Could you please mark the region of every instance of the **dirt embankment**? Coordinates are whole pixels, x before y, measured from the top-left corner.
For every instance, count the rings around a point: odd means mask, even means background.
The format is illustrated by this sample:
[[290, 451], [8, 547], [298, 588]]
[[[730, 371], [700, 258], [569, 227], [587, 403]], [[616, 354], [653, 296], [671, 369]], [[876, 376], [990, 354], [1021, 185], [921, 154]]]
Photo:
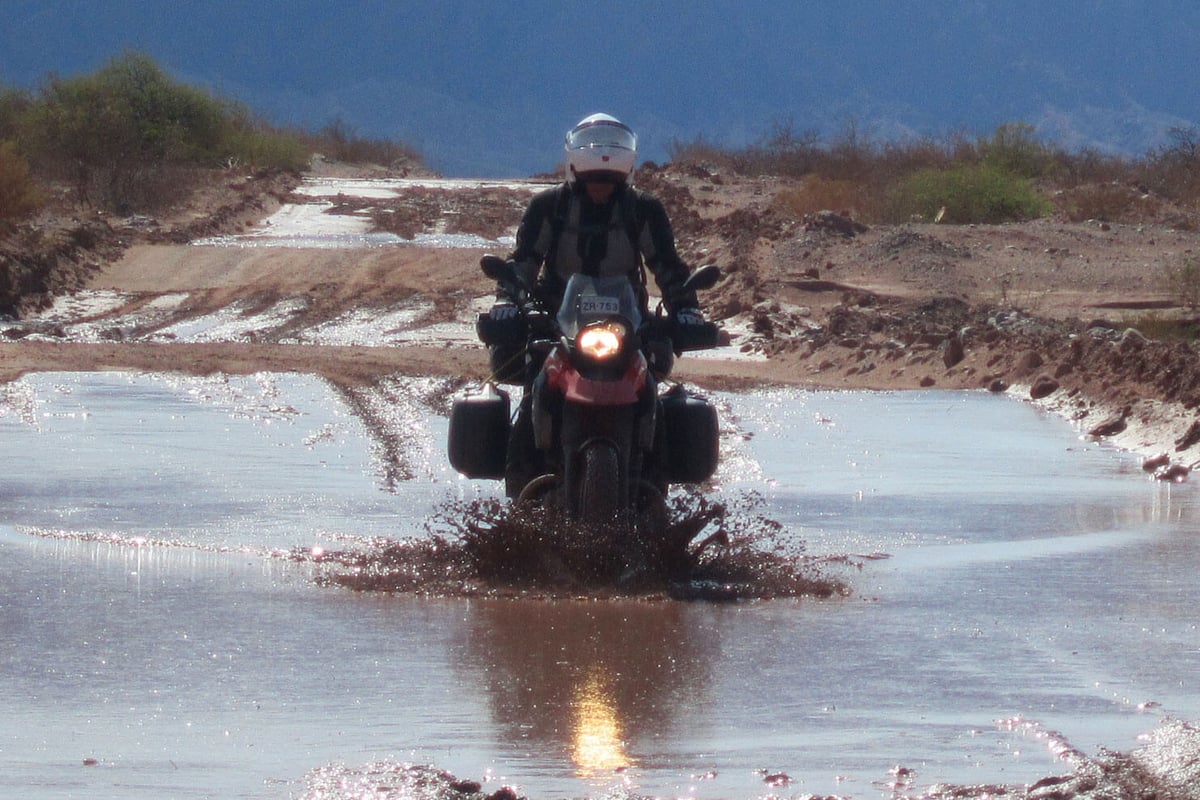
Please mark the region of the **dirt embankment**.
[[206, 175], [184, 203], [165, 210], [158, 218], [140, 215], [117, 219], [96, 209], [75, 205], [64, 192], [54, 193], [47, 209], [38, 217], [0, 234], [0, 314], [17, 318], [50, 305], [55, 297], [88, 287], [95, 276], [120, 259], [127, 248], [141, 242], [185, 244], [198, 237], [242, 230], [257, 222], [276, 208], [299, 182], [300, 176], [280, 173], [239, 176], [217, 173]]
[[[1163, 269], [1200, 250], [1200, 235], [1155, 220], [1133, 226], [1048, 219], [1009, 225], [947, 226], [923, 223], [868, 228], [842, 212], [796, 218], [782, 209], [779, 194], [795, 184], [779, 178], [735, 178], [705, 170], [646, 167], [638, 172], [638, 186], [659, 196], [671, 212], [681, 252], [690, 264], [718, 263], [727, 277], [705, 300], [710, 315], [723, 321], [739, 347], [762, 360], [680, 360], [678, 376], [716, 387], [735, 388], [768, 381], [856, 389], [985, 389], [1028, 397], [1077, 421], [1083, 431], [1150, 455], [1163, 477], [1179, 479], [1200, 460], [1200, 357], [1188, 343], [1158, 341], [1136, 330], [1146, 321], [1179, 314], [1161, 279]], [[180, 244], [198, 236], [239, 232], [277, 208], [297, 184], [297, 176], [225, 176], [161, 218], [101, 219], [28, 228], [4, 240], [0, 261], [20, 302], [10, 304], [10, 314], [40, 306], [52, 295], [82, 287], [129, 293], [137, 305], [173, 292], [189, 295], [179, 314], [203, 314], [237, 302], [264, 307], [284, 299], [303, 298], [305, 309], [294, 325], [312, 325], [355, 308], [382, 309], [417, 294], [433, 301], [428, 323], [457, 316], [491, 287], [475, 268], [480, 252], [460, 249], [402, 248], [331, 250], [196, 248]], [[290, 347], [270, 338], [249, 343], [155, 344], [129, 337], [101, 344], [59, 344], [43, 335], [4, 344], [0, 378], [43, 369], [170, 369], [196, 372], [289, 369], [317, 372], [343, 383], [369, 383], [389, 373], [436, 373], [478, 378], [486, 371], [482, 351], [434, 347], [374, 348]], [[392, 201], [372, 201], [381, 228], [409, 235], [422, 230], [463, 231], [494, 237], [515, 227], [527, 194], [509, 189], [416, 190]], [[352, 213], [359, 208], [349, 199], [331, 213]], [[322, 173], [346, 176], [338, 165], [321, 164]], [[42, 274], [36, 285], [13, 275]], [[27, 332], [15, 325], [8, 336], [17, 340]]]

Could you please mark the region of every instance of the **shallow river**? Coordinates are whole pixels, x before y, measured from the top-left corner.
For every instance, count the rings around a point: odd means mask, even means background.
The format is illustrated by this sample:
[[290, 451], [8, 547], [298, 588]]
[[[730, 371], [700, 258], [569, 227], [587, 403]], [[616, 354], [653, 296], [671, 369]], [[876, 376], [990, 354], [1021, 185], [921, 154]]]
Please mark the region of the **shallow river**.
[[734, 500], [760, 492], [768, 514], [811, 554], [854, 556], [829, 568], [853, 587], [848, 599], [709, 603], [432, 599], [319, 587], [307, 566], [271, 555], [294, 548], [343, 547], [359, 538], [420, 536], [426, 519], [447, 500], [491, 495], [495, 486], [456, 479], [441, 455], [446, 420], [416, 408], [398, 411], [407, 468], [401, 480], [382, 463], [381, 448], [340, 395], [318, 380], [295, 376], [206, 379], [111, 374], [34, 375], [6, 388], [0, 421], [6, 468], [0, 487], [0, 703], [0, 796], [50, 798], [273, 798], [342, 796], [310, 790], [308, 772], [337, 763], [354, 768], [380, 761], [429, 763], [494, 789], [508, 782], [532, 798], [599, 796], [615, 791], [712, 799], [827, 793], [871, 799], [937, 782], [1021, 782], [1072, 771], [1054, 750], [1130, 749], [1166, 715], [1200, 720], [1200, 589], [1195, 488], [1149, 482], [1134, 458], [1082, 441], [1067, 424], [1007, 398], [961, 393], [842, 394], [789, 391], [719, 396], [728, 437], [720, 490]]

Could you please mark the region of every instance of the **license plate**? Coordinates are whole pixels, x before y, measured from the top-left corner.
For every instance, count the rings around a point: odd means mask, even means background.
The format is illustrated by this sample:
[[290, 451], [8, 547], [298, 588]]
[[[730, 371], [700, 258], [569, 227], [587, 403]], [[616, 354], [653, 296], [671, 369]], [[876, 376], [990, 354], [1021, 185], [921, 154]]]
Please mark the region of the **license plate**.
[[618, 298], [603, 296], [584, 296], [580, 298], [579, 309], [580, 313], [584, 315], [612, 315], [620, 313], [620, 302]]

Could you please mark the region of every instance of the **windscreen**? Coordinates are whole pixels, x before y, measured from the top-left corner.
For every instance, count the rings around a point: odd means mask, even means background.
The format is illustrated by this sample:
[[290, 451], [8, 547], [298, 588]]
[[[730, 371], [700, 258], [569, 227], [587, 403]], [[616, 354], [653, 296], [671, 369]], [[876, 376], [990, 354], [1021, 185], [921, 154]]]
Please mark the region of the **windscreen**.
[[559, 328], [568, 338], [574, 338], [582, 327], [592, 322], [615, 317], [624, 318], [635, 330], [641, 325], [641, 316], [633, 286], [626, 276], [593, 277], [577, 273], [569, 279], [557, 317]]

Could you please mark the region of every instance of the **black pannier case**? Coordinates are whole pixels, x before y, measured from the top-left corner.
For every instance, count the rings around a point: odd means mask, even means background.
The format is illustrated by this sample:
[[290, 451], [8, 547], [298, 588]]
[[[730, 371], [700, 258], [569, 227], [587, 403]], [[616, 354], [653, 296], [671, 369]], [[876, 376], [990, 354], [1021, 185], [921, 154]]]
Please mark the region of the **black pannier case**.
[[715, 473], [718, 463], [719, 438], [718, 419], [715, 407], [705, 398], [688, 393], [679, 385], [662, 396], [663, 423], [665, 432], [666, 462], [669, 483], [700, 483], [707, 480]]
[[508, 393], [488, 383], [479, 394], [471, 394], [454, 399], [451, 410], [448, 437], [448, 451], [450, 463], [456, 471], [470, 478], [502, 479], [505, 473], [510, 417], [510, 399]]

